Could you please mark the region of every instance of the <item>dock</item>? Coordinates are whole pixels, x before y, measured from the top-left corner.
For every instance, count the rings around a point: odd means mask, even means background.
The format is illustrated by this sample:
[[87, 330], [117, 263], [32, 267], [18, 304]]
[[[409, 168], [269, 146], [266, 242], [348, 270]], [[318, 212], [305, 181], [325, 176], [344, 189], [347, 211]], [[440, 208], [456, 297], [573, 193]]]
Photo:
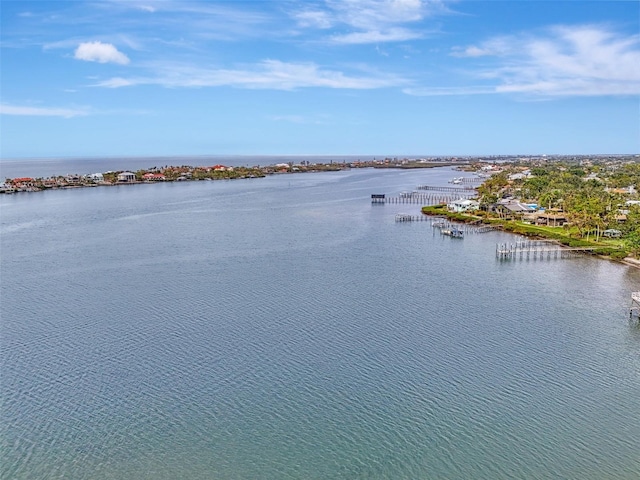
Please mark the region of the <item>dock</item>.
[[499, 230], [503, 227], [500, 225], [483, 225], [455, 224], [442, 217], [432, 217], [432, 227], [450, 231], [455, 230], [462, 233], [463, 235], [472, 234], [480, 234]]
[[470, 186], [455, 187], [449, 186], [438, 186], [420, 185], [416, 186], [417, 190], [435, 191], [457, 193], [466, 193], [475, 192], [477, 188]]
[[425, 221], [429, 221], [429, 217], [423, 214], [419, 215], [415, 215], [399, 213], [395, 215], [395, 221], [398, 222], [410, 222]]
[[445, 233], [444, 231], [450, 232], [455, 231], [460, 233], [459, 237], [469, 234], [477, 234], [490, 232], [502, 229], [502, 225], [485, 225], [481, 224], [477, 225], [461, 224], [451, 222], [445, 217], [435, 217], [423, 214], [416, 215], [404, 213], [397, 213], [395, 216], [395, 222], [422, 222], [426, 221], [431, 222], [432, 227], [443, 230], [441, 233], [449, 235], [451, 233]]
[[536, 241], [524, 241], [507, 244], [506, 243], [496, 244], [496, 248], [495, 253], [497, 258], [501, 260], [513, 260], [532, 259], [536, 260], [553, 259], [563, 259], [580, 257], [588, 253], [592, 253], [597, 248], [591, 247], [564, 247], [552, 241], [547, 241], [540, 240]]
[[636, 318], [640, 323], [640, 292], [632, 292], [631, 296], [630, 319]]
[[445, 204], [464, 198], [470, 198], [475, 196], [474, 191], [465, 191], [461, 194], [453, 195], [441, 193], [404, 192], [397, 196], [387, 196], [384, 194], [371, 194], [371, 204], [416, 204], [426, 206], [432, 205]]

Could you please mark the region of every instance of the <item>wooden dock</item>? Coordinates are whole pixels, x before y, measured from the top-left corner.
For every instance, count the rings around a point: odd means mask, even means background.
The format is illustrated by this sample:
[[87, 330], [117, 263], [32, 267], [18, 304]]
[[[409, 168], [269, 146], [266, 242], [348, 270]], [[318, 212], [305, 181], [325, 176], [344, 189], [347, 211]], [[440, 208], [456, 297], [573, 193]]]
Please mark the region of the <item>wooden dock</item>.
[[496, 245], [495, 253], [497, 258], [501, 260], [513, 260], [532, 259], [536, 260], [553, 259], [563, 259], [580, 257], [588, 253], [592, 253], [597, 248], [589, 247], [578, 247], [568, 248], [551, 241], [522, 241], [509, 244], [504, 243]]
[[407, 222], [428, 221], [429, 217], [425, 215], [421, 214], [422, 215], [415, 215], [399, 213], [395, 215], [395, 221], [398, 222]]
[[417, 186], [417, 190], [427, 190], [453, 193], [454, 192], [466, 193], [475, 192], [476, 188], [469, 186], [456, 187], [448, 186], [438, 186], [421, 185]]
[[431, 222], [432, 227], [445, 230], [456, 230], [461, 232], [465, 235], [470, 234], [478, 234], [499, 230], [503, 227], [500, 225], [474, 225], [454, 223], [449, 221], [446, 217], [437, 217], [425, 215], [426, 214], [415, 215], [403, 213], [399, 213], [395, 215], [395, 222], [422, 222], [426, 221]]
[[475, 196], [474, 192], [468, 191], [458, 195], [454, 195], [443, 193], [428, 193], [416, 192], [402, 193], [397, 196], [387, 196], [384, 194], [371, 194], [371, 204], [417, 204], [425, 206], [445, 204], [464, 198], [471, 198]]
[[470, 183], [468, 184], [477, 183], [483, 183], [486, 179], [486, 178], [474, 176], [475, 177], [462, 177], [461, 179], [462, 183]]
[[479, 234], [499, 230], [501, 229], [501, 226], [495, 225], [483, 225], [455, 224], [450, 222], [446, 219], [435, 217], [432, 222], [432, 227], [448, 230], [454, 229], [463, 232], [464, 235], [471, 234]]

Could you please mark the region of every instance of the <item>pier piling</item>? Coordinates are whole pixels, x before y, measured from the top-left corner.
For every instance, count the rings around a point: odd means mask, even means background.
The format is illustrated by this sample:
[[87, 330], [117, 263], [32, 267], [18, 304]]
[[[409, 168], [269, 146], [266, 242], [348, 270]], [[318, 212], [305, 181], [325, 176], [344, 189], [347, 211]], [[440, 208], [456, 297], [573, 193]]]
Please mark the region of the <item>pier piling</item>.
[[631, 296], [630, 319], [637, 319], [640, 323], [640, 292], [632, 292]]

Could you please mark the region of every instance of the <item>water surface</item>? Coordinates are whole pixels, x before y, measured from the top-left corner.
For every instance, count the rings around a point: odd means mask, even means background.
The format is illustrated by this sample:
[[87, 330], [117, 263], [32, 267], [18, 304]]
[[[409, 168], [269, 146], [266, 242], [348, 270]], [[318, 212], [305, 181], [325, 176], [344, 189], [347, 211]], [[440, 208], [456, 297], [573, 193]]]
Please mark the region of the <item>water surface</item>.
[[370, 205], [371, 193], [395, 195], [421, 184], [444, 184], [459, 172], [443, 169], [402, 171], [361, 170], [274, 176], [262, 179], [105, 187], [0, 196], [2, 401], [1, 405], [0, 472], [2, 478], [295, 479], [537, 478], [636, 479], [640, 473], [638, 399], [640, 395], [640, 329], [627, 321], [631, 291], [640, 290], [640, 270], [599, 259], [497, 261], [494, 255], [495, 243], [514, 241], [512, 236], [498, 232], [468, 236], [462, 241], [440, 236], [427, 222], [395, 224], [394, 213], [417, 213], [418, 205]]

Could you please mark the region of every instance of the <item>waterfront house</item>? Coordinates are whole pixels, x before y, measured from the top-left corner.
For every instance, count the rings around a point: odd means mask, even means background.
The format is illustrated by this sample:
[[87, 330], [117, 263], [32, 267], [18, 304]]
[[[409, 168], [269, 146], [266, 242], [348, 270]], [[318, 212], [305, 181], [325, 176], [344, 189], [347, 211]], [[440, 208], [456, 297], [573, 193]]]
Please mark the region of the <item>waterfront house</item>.
[[60, 186], [60, 183], [57, 179], [53, 178], [47, 178], [42, 181], [42, 187], [47, 188], [56, 188]]
[[460, 199], [455, 201], [448, 204], [447, 207], [449, 211], [459, 213], [469, 211], [478, 210], [480, 205], [478, 201], [473, 200], [469, 199]]
[[15, 191], [15, 189], [13, 185], [5, 183], [1, 183], [3, 184], [0, 184], [0, 193], [14, 193]]
[[66, 183], [70, 185], [75, 185], [80, 183], [81, 179], [80, 175], [76, 174], [67, 174], [65, 178]]
[[162, 174], [158, 173], [147, 173], [143, 175], [143, 179], [147, 181], [163, 181], [167, 178]]
[[515, 199], [511, 198], [507, 198], [500, 201], [494, 206], [494, 211], [502, 218], [507, 219], [518, 218], [522, 218], [524, 214], [530, 213], [536, 209]]
[[13, 191], [31, 191], [36, 188], [35, 183], [35, 179], [28, 177], [19, 177], [12, 180], [13, 187]]
[[127, 182], [132, 183], [130, 182], [135, 182], [136, 178], [135, 173], [124, 171], [126, 172], [122, 172], [117, 175], [117, 181], [120, 182]]
[[33, 186], [34, 179], [30, 177], [19, 177], [13, 179], [12, 182], [15, 185], [29, 186]]
[[92, 174], [87, 174], [85, 178], [90, 181], [94, 182], [99, 183], [104, 181], [104, 175], [101, 173], [94, 173]]
[[550, 226], [554, 227], [559, 226], [563, 226], [569, 222], [564, 212], [552, 209], [547, 211], [539, 212], [536, 216], [535, 221], [536, 225]]

